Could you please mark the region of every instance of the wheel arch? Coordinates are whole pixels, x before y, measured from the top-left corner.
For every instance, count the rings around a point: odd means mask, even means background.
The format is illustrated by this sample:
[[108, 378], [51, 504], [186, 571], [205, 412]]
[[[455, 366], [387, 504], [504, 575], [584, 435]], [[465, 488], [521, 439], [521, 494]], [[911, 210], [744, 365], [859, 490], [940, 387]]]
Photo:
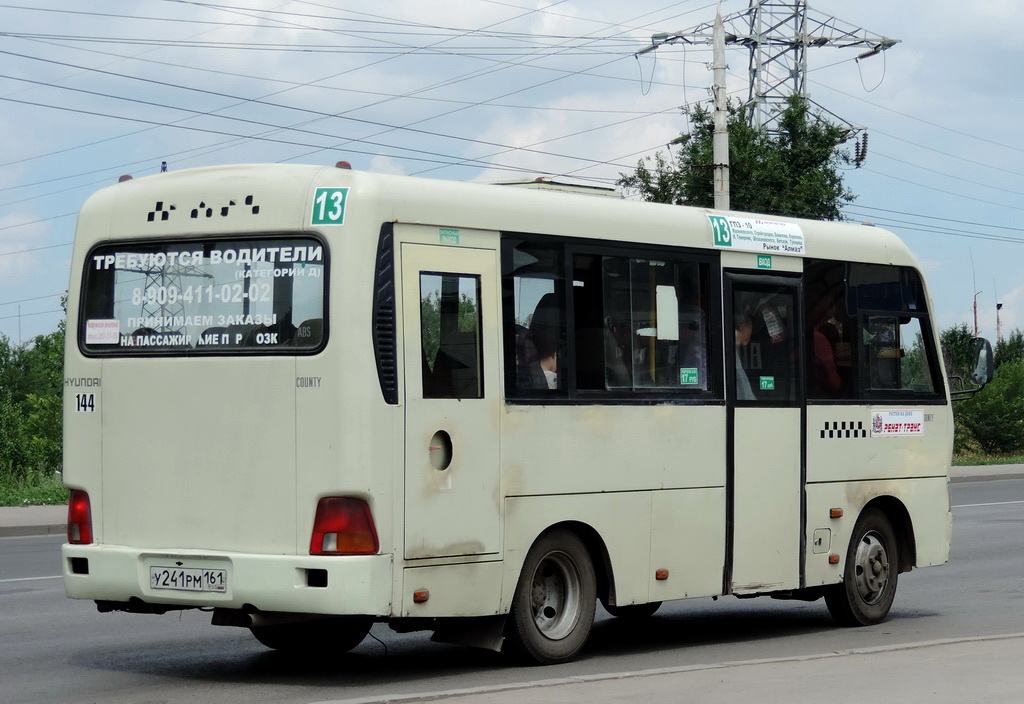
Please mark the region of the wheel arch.
[[862, 511], [872, 508], [879, 510], [887, 517], [895, 533], [899, 549], [899, 573], [908, 572], [917, 564], [916, 545], [913, 522], [910, 513], [903, 502], [894, 496], [887, 495], [877, 497], [868, 502]]
[[553, 531], [564, 529], [574, 533], [584, 543], [594, 569], [596, 581], [596, 596], [603, 602], [608, 599], [613, 599], [615, 593], [614, 580], [614, 574], [609, 553], [604, 540], [595, 528], [587, 523], [580, 521], [562, 521], [548, 527], [535, 538], [534, 543]]

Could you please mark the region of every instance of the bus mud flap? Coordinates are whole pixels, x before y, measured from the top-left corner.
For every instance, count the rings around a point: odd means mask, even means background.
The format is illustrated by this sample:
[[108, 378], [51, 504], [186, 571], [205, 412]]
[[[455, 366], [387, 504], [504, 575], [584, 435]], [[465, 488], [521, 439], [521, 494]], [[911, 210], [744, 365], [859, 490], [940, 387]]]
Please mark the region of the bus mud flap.
[[446, 619], [438, 625], [431, 637], [431, 641], [486, 649], [497, 652], [501, 651], [504, 638], [503, 633], [505, 621], [504, 615], [493, 616]]

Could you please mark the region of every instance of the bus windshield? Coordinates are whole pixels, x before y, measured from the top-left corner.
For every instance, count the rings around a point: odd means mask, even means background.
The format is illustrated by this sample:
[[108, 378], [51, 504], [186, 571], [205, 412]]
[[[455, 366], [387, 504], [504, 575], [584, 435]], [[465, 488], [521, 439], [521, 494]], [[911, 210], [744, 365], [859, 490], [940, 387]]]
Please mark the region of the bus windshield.
[[154, 354], [176, 355], [230, 353], [289, 353], [318, 351], [325, 339], [325, 245], [311, 237], [265, 238], [143, 242], [126, 242], [95, 247], [87, 256], [79, 344], [85, 354], [112, 355]]

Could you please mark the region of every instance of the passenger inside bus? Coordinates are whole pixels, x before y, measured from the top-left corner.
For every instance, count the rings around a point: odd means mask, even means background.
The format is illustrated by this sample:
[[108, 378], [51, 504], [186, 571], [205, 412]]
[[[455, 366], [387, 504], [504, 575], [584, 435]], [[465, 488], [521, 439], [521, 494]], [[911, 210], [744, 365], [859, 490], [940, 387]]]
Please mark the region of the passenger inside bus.
[[756, 400], [750, 382], [749, 377], [742, 360], [747, 357], [748, 347], [751, 338], [753, 326], [753, 320], [750, 308], [743, 304], [737, 302], [737, 308], [734, 312], [735, 356], [735, 368], [736, 396], [737, 400]]
[[[558, 351], [562, 334], [561, 313], [555, 293], [548, 293], [543, 296], [538, 303], [531, 318], [526, 343], [527, 363], [532, 373], [530, 378], [536, 382], [543, 379], [541, 388], [555, 389], [559, 388], [558, 377]], [[535, 372], [539, 368], [539, 377]]]
[[840, 396], [843, 383], [837, 366], [836, 347], [839, 340], [839, 332], [834, 322], [836, 307], [834, 299], [823, 292], [820, 296], [807, 296], [811, 303], [813, 368], [810, 381], [811, 387], [811, 396], [834, 398]]

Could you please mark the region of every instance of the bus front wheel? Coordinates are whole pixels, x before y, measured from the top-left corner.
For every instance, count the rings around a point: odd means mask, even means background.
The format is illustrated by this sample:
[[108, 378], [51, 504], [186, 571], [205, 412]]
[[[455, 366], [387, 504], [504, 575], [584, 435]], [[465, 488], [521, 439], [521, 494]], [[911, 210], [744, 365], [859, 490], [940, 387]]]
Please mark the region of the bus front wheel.
[[272, 649], [291, 652], [308, 652], [337, 653], [346, 652], [358, 646], [369, 632], [373, 622], [373, 617], [345, 616], [290, 623], [251, 627], [250, 631], [259, 642]]
[[589, 553], [580, 538], [568, 530], [555, 530], [541, 537], [529, 551], [516, 588], [506, 628], [507, 645], [514, 654], [538, 664], [553, 664], [569, 661], [582, 649], [590, 633], [596, 610], [596, 579]]
[[834, 619], [842, 626], [857, 626], [878, 624], [886, 618], [893, 601], [897, 585], [899, 568], [898, 544], [890, 522], [884, 513], [876, 509], [867, 509], [860, 516], [855, 526], [846, 557], [843, 580], [840, 584], [830, 586], [825, 593], [826, 604]]

